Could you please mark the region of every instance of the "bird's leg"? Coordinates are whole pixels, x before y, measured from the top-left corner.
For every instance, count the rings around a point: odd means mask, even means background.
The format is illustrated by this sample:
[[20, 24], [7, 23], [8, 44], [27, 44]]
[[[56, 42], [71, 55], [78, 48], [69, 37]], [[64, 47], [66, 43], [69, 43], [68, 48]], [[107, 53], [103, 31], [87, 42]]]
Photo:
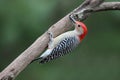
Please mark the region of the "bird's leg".
[[53, 33], [49, 31], [49, 33], [48, 31], [49, 37], [48, 48], [52, 48], [53, 47], [53, 43], [52, 45], [54, 38], [53, 37]]

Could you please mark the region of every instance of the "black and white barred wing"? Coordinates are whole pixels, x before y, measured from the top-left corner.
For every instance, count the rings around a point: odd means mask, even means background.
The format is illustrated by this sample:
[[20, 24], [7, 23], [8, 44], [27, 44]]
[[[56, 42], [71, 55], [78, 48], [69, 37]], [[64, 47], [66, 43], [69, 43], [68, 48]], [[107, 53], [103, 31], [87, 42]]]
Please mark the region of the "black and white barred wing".
[[49, 61], [57, 58], [66, 54], [70, 52], [76, 47], [77, 47], [78, 43], [79, 45], [79, 40], [75, 37], [68, 37], [70, 38], [66, 38], [61, 41], [52, 51], [51, 54], [44, 58], [40, 60], [40, 63], [44, 63], [49, 62]]

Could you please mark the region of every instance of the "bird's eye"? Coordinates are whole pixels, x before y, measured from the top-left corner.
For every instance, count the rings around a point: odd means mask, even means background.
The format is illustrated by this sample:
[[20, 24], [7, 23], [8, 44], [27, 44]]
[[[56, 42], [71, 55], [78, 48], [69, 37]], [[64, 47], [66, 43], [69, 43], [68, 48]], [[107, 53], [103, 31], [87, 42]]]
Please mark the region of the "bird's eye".
[[77, 26], [80, 27], [80, 25]]

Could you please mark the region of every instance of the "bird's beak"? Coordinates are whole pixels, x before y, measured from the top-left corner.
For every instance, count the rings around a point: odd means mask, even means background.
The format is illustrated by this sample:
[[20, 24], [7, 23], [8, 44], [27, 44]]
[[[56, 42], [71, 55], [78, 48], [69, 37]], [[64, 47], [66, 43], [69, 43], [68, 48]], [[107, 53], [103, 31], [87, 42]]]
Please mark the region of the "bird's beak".
[[75, 24], [76, 22], [75, 17], [74, 19], [73, 15], [69, 15], [70, 20]]

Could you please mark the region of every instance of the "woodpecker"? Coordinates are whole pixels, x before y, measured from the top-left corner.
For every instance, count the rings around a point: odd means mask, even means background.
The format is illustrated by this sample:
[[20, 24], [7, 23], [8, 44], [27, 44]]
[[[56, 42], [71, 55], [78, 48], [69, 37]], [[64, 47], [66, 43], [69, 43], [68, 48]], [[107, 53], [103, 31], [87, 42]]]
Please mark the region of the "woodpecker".
[[38, 60], [40, 60], [39, 63], [46, 63], [61, 56], [65, 55], [69, 53], [75, 48], [77, 47], [80, 42], [81, 44], [82, 39], [83, 40], [87, 33], [87, 29], [86, 25], [82, 22], [75, 20], [75, 19], [71, 14], [69, 17], [75, 27], [75, 29], [71, 31], [66, 32], [54, 38], [53, 39], [53, 34], [50, 32], [49, 31], [50, 40], [48, 44], [48, 47], [46, 51], [40, 56], [32, 61], [32, 62]]

